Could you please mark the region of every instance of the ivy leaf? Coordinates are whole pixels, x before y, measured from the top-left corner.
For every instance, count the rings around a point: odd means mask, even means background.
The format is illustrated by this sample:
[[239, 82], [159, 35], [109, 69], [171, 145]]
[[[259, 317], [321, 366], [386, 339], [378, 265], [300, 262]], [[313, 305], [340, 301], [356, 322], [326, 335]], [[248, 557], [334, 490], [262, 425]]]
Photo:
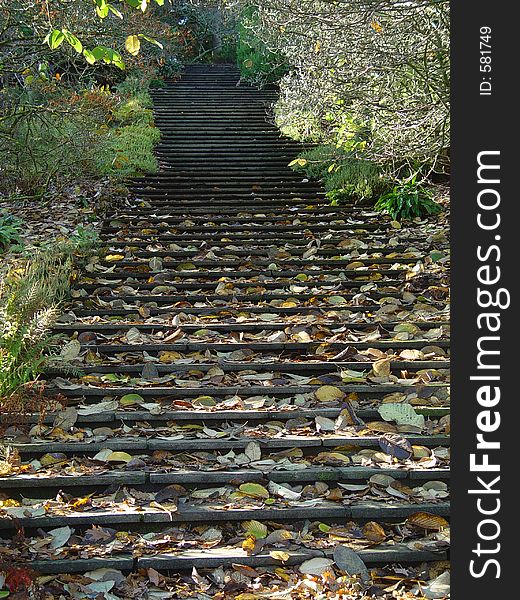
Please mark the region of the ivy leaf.
[[140, 41], [137, 35], [131, 35], [126, 38], [125, 45], [126, 50], [133, 56], [137, 56], [139, 52], [140, 48]]

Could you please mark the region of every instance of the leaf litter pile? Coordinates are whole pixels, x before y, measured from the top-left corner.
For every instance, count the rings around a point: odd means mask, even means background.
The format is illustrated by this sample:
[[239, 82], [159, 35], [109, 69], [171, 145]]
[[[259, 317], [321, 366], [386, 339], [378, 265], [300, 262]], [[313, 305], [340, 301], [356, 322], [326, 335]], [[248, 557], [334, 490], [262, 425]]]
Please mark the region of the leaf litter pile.
[[[161, 172], [133, 183], [136, 198], [107, 219], [102, 229], [103, 251], [89, 261], [56, 328], [68, 339], [46, 372], [46, 411], [10, 421], [4, 427], [5, 448], [0, 459], [0, 597], [53, 599], [272, 598], [446, 598], [449, 594], [449, 365], [448, 244], [443, 220], [418, 220], [405, 227], [363, 207], [328, 207], [318, 186], [301, 180], [285, 166], [298, 147], [285, 141], [268, 142], [277, 149], [270, 162], [260, 157], [253, 172], [244, 171], [248, 152], [234, 150], [216, 172], [200, 171], [200, 156], [212, 161], [211, 149], [197, 146], [198, 119], [188, 122], [194, 138], [184, 149], [167, 104], [183, 105], [174, 84], [156, 93], [156, 112], [164, 134]], [[253, 135], [247, 122], [235, 123], [232, 115], [212, 116], [214, 142], [230, 147], [235, 139]], [[254, 113], [264, 114], [265, 93], [238, 88], [217, 69], [204, 84], [227, 89], [227, 103], [247, 92]], [[182, 79], [188, 87], [197, 80], [196, 68]], [[197, 96], [202, 116], [210, 101]], [[229, 132], [216, 131], [227, 123]]]

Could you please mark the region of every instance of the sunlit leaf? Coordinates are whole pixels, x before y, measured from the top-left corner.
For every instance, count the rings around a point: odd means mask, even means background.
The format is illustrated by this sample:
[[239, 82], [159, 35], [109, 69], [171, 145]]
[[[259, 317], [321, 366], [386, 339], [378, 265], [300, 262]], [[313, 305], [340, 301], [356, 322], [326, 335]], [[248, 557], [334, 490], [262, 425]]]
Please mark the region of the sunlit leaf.
[[132, 55], [137, 56], [140, 49], [140, 41], [138, 35], [130, 35], [126, 38], [125, 45], [126, 50]]

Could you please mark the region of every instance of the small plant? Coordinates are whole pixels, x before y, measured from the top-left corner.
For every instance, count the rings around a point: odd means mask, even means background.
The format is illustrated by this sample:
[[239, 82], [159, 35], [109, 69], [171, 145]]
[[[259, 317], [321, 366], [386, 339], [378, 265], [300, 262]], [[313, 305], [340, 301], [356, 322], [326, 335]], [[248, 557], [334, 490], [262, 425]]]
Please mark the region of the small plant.
[[4, 211], [0, 212], [0, 213], [0, 251], [4, 250], [13, 243], [20, 243], [20, 235], [23, 222], [16, 217]]
[[410, 220], [414, 218], [429, 215], [437, 214], [441, 211], [441, 207], [433, 201], [430, 193], [426, 188], [416, 181], [416, 175], [412, 179], [404, 183], [400, 183], [393, 187], [391, 191], [381, 196], [375, 205], [376, 210], [385, 211], [395, 220]]
[[94, 228], [88, 226], [86, 227], [79, 225], [71, 237], [72, 243], [76, 246], [79, 251], [87, 251], [93, 249], [100, 241], [98, 232]]

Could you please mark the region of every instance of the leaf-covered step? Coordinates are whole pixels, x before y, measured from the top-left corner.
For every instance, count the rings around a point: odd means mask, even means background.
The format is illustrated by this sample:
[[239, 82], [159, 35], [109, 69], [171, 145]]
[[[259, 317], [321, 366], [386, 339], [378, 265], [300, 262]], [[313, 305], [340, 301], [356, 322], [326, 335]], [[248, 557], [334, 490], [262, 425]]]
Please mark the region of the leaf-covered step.
[[[108, 576], [124, 572], [150, 569], [168, 571], [182, 571], [191, 572], [194, 568], [203, 573], [205, 569], [212, 569], [226, 567], [234, 567], [238, 572], [245, 571], [250, 575], [255, 573], [254, 568], [287, 566], [302, 564], [310, 559], [328, 557], [326, 564], [332, 564], [333, 552], [305, 548], [296, 550], [289, 548], [283, 550], [250, 554], [240, 548], [214, 548], [199, 550], [183, 550], [173, 553], [163, 553], [150, 556], [142, 556], [135, 559], [128, 555], [122, 554], [84, 559], [79, 558], [35, 560], [30, 561], [31, 568], [43, 574], [97, 573], [104, 569], [112, 569], [116, 571], [102, 571]], [[419, 548], [415, 549], [410, 545], [393, 543], [388, 545], [382, 544], [357, 551], [358, 556], [367, 564], [386, 564], [392, 560], [405, 564], [447, 560], [446, 549], [430, 550]], [[28, 565], [28, 559], [14, 557], [13, 565], [23, 567]]]
[[[13, 441], [12, 446], [22, 454], [87, 452], [94, 454], [106, 449], [116, 452], [131, 452], [138, 455], [140, 451], [151, 450], [186, 451], [184, 450], [245, 449], [252, 443], [259, 445], [260, 450], [268, 451], [281, 448], [308, 448], [346, 446], [352, 446], [358, 448], [378, 448], [382, 446], [397, 457], [411, 457], [410, 445], [433, 447], [449, 444], [449, 437], [444, 435], [420, 435], [406, 434], [400, 437], [395, 443], [390, 436], [388, 443], [383, 436], [324, 435], [313, 435], [301, 436], [288, 434], [282, 435], [276, 433], [271, 437], [242, 437], [223, 439], [208, 435], [204, 438], [185, 438], [181, 435], [164, 435], [168, 432], [162, 432], [162, 437], [148, 439], [144, 437], [137, 439], [121, 436], [116, 439], [105, 439], [101, 441], [84, 442], [80, 441], [68, 442], [56, 442], [48, 441], [21, 443]], [[127, 459], [119, 461], [114, 462], [125, 462]]]
[[[382, 520], [403, 520], [416, 513], [425, 513], [442, 516], [449, 515], [449, 504], [444, 502], [429, 503], [387, 502], [383, 503], [363, 501], [346, 505], [328, 501], [300, 503], [297, 507], [278, 507], [271, 505], [266, 506], [262, 500], [251, 495], [265, 488], [255, 483], [246, 483], [241, 486], [252, 499], [248, 506], [237, 508], [231, 508], [225, 503], [212, 502], [210, 505], [188, 506], [166, 503], [160, 508], [141, 506], [120, 505], [116, 502], [108, 509], [78, 511], [70, 508], [65, 504], [62, 509], [50, 507], [41, 516], [38, 504], [34, 507], [25, 509], [27, 516], [23, 516], [24, 510], [7, 509], [7, 513], [15, 514], [20, 526], [29, 528], [78, 527], [89, 525], [134, 525], [144, 523], [194, 523], [230, 521], [259, 520], [280, 521], [300, 519], [322, 520], [341, 519], [345, 521], [349, 519]], [[10, 520], [2, 519], [0, 523], [0, 529], [11, 529]], [[38, 516], [30, 516], [31, 511]]]
[[203, 469], [192, 471], [182, 469], [165, 473], [121, 471], [115, 470], [91, 476], [86, 468], [84, 474], [63, 475], [41, 471], [31, 474], [22, 474], [15, 477], [0, 477], [1, 488], [7, 490], [33, 488], [57, 487], [61, 489], [69, 487], [107, 487], [115, 485], [148, 486], [152, 484], [158, 486], [176, 484], [186, 485], [201, 484], [206, 485], [228, 483], [232, 481], [261, 482], [265, 479], [279, 483], [312, 483], [318, 481], [332, 482], [366, 481], [375, 475], [383, 475], [396, 480], [406, 480], [412, 482], [436, 481], [449, 479], [450, 474], [448, 469], [435, 469], [375, 468], [351, 466], [352, 467], [323, 468], [309, 468], [291, 471], [272, 471], [268, 472], [257, 470], [212, 471]]
[[[416, 335], [420, 330], [428, 331], [432, 329], [442, 328], [448, 332], [450, 328], [450, 322], [441, 320], [427, 321], [407, 321], [403, 323], [399, 321], [387, 321], [383, 323], [332, 320], [326, 316], [311, 320], [297, 317], [287, 321], [270, 322], [260, 321], [247, 322], [244, 315], [240, 323], [228, 322], [214, 322], [203, 320], [196, 323], [190, 321], [177, 323], [175, 327], [184, 332], [195, 332], [201, 329], [206, 328], [216, 331], [230, 332], [235, 331], [277, 331], [300, 327], [322, 326], [333, 331], [345, 329], [349, 331], [364, 331], [368, 329], [375, 330], [379, 327], [387, 331], [407, 331]], [[103, 322], [96, 321], [89, 323], [77, 321], [69, 324], [59, 324], [54, 327], [54, 330], [71, 333], [85, 331], [108, 332], [125, 331], [135, 327], [138, 331], [155, 333], [163, 331], [171, 333], [173, 327], [171, 323], [152, 322], [148, 323], [129, 323]]]

